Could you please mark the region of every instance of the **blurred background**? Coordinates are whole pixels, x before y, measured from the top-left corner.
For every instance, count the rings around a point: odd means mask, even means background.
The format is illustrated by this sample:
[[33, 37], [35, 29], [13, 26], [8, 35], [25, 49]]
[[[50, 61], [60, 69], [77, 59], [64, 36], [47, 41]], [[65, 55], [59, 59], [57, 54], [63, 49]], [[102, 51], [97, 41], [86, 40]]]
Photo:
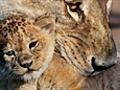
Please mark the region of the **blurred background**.
[[116, 44], [119, 56], [120, 56], [120, 0], [113, 0], [113, 4], [111, 13], [110, 18], [110, 24], [112, 31], [113, 36]]

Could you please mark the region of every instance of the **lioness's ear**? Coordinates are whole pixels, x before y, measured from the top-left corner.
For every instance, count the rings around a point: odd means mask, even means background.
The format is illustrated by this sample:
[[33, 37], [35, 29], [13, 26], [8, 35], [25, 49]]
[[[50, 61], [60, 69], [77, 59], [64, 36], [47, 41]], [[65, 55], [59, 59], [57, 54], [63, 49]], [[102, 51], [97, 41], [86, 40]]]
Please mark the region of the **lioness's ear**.
[[108, 0], [106, 4], [107, 8], [107, 18], [109, 22], [109, 17], [112, 6], [112, 0]]
[[46, 17], [40, 17], [35, 20], [34, 25], [42, 29], [47, 30], [51, 33], [54, 32], [55, 32], [55, 21], [53, 17], [49, 16], [44, 16]]

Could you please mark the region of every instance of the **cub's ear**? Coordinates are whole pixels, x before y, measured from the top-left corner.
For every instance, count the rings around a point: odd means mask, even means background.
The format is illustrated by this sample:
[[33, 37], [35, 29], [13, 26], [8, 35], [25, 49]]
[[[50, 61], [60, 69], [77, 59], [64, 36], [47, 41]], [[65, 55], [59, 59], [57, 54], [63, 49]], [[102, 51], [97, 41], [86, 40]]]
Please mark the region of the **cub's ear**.
[[55, 23], [55, 19], [53, 17], [49, 16], [44, 16], [46, 17], [41, 17], [37, 18], [33, 24], [41, 29], [48, 31], [49, 33], [53, 33], [54, 32], [55, 34], [55, 28], [56, 30]]

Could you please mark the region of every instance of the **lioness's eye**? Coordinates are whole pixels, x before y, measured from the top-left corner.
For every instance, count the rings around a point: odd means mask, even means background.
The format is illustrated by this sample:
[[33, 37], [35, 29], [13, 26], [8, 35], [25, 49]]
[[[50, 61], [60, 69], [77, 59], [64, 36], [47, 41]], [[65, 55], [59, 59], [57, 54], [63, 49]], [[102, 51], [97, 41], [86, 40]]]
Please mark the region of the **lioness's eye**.
[[12, 49], [11, 51], [9, 51], [5, 54], [9, 56], [15, 55], [15, 53]]
[[80, 2], [75, 2], [77, 3], [73, 2], [66, 2], [68, 12], [72, 17], [74, 19], [77, 21], [81, 20], [82, 22], [84, 19], [84, 13], [80, 6], [81, 6], [82, 3]]
[[68, 7], [69, 5], [70, 10], [74, 12], [79, 12], [76, 10], [80, 10], [80, 5], [83, 3], [80, 2], [78, 2], [74, 4], [70, 3], [67, 3]]
[[35, 47], [38, 41], [33, 41], [35, 42], [31, 42], [29, 45], [30, 50], [31, 48]]

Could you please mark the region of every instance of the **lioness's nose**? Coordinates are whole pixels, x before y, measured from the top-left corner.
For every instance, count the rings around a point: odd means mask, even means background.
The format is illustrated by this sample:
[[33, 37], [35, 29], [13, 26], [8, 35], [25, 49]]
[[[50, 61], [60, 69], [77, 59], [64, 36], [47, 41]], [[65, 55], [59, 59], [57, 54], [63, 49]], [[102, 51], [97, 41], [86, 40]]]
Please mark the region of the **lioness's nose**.
[[108, 66], [102, 65], [96, 65], [94, 56], [92, 59], [92, 62], [91, 63], [94, 70], [95, 71], [101, 71], [106, 70], [110, 68], [115, 65], [114, 63]]

